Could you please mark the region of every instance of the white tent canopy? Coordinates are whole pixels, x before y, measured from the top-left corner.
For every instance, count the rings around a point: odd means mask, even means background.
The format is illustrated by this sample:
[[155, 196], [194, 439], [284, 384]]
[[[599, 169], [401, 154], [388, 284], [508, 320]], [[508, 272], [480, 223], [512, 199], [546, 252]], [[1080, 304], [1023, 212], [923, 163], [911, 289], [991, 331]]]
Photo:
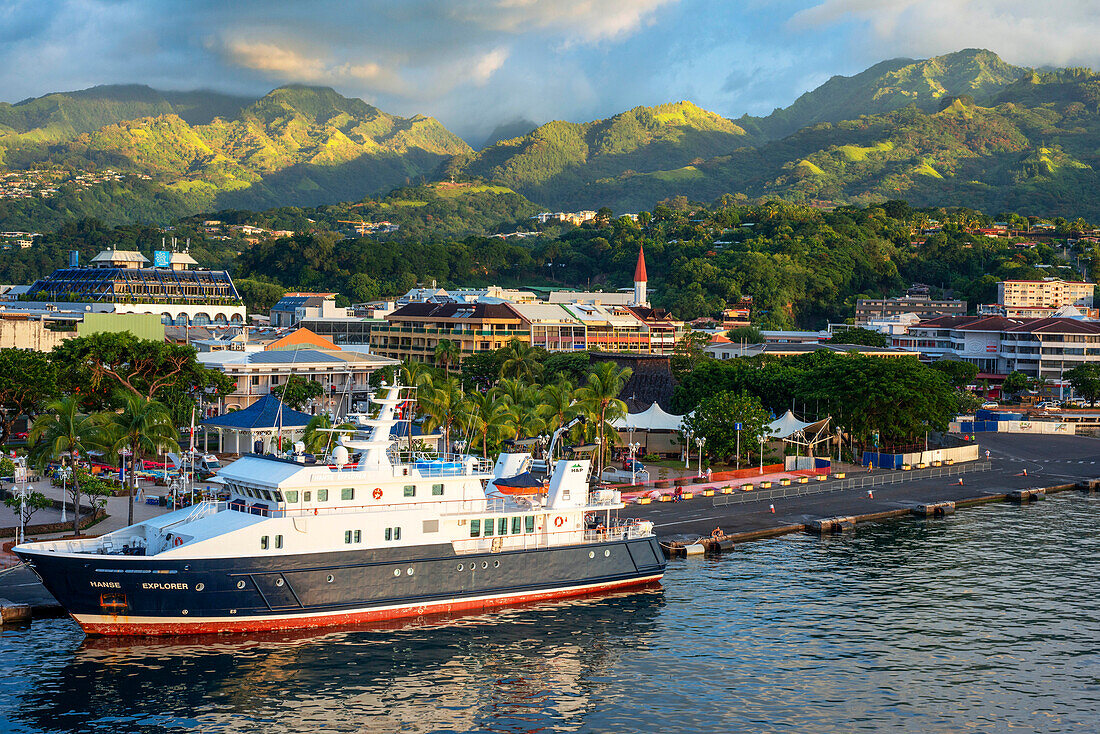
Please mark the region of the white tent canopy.
[[788, 410], [784, 415], [769, 424], [769, 430], [773, 437], [779, 439], [785, 439], [792, 435], [800, 432], [814, 424], [801, 421], [795, 417], [792, 411]]
[[613, 427], [618, 430], [658, 431], [666, 430], [671, 431], [681, 431], [684, 416], [668, 414], [655, 401], [644, 411], [638, 413], [628, 414], [622, 418], [612, 421]]
[[799, 420], [789, 409], [784, 415], [769, 424], [768, 429], [774, 439], [781, 439], [792, 445], [805, 447], [812, 454], [815, 446], [829, 440], [827, 432], [830, 421], [828, 417], [812, 423]]

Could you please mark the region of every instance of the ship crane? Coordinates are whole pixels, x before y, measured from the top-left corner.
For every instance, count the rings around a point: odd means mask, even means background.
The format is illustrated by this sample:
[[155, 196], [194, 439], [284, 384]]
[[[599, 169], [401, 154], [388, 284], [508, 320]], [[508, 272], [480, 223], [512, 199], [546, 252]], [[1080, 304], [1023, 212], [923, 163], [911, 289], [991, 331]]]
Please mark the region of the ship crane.
[[554, 450], [561, 435], [569, 432], [575, 425], [587, 423], [584, 415], [578, 415], [565, 423], [556, 430], [553, 435], [546, 453], [547, 469], [548, 478], [552, 475], [553, 467]]

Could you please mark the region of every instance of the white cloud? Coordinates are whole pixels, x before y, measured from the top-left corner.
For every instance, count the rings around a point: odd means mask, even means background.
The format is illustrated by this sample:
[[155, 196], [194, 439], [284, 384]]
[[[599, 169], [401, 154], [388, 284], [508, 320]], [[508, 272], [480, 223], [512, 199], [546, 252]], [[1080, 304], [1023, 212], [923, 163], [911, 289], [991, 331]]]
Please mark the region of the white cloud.
[[680, 0], [495, 0], [461, 0], [454, 8], [454, 17], [473, 21], [487, 28], [514, 33], [525, 33], [537, 30], [547, 30], [564, 35], [566, 39], [589, 42], [620, 37], [632, 33], [648, 22], [659, 8], [676, 3]]
[[1014, 63], [1032, 65], [1100, 64], [1100, 45], [1095, 42], [1100, 33], [1100, 2], [1096, 0], [943, 0], [824, 0], [792, 17], [790, 27], [800, 30], [814, 30], [853, 21], [864, 24], [869, 32], [865, 35], [855, 34], [862, 48], [877, 56], [932, 55], [973, 47], [989, 48]]

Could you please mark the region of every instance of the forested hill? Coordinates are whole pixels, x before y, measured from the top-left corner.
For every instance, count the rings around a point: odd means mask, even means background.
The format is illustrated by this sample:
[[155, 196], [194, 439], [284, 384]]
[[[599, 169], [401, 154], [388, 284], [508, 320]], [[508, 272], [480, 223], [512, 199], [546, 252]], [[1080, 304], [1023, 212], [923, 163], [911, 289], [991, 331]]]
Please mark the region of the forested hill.
[[526, 135], [497, 142], [474, 155], [456, 158], [445, 170], [446, 175], [457, 173], [502, 183], [522, 193], [530, 199], [552, 207], [599, 208], [594, 198], [591, 207], [585, 205], [587, 191], [592, 187], [598, 191], [606, 182], [656, 170], [677, 169], [703, 159], [728, 152], [747, 144], [746, 132], [733, 122], [686, 101], [652, 107], [638, 107], [610, 118], [582, 124], [558, 121], [542, 125]]
[[[143, 87], [103, 87], [0, 106], [1, 190], [11, 177], [33, 179], [30, 194], [0, 190], [0, 230], [51, 230], [80, 217], [95, 217], [110, 225], [139, 221], [161, 225], [203, 211], [321, 205], [380, 196], [393, 189], [441, 181], [510, 189], [543, 209], [640, 211], [674, 195], [709, 204], [728, 193], [747, 203], [777, 198], [796, 203], [845, 206], [902, 198], [917, 206], [965, 206], [983, 210], [1100, 219], [1100, 122], [1100, 75], [1084, 68], [1040, 72], [1010, 65], [989, 51], [968, 50], [920, 61], [890, 60], [852, 77], [837, 77], [768, 117], [731, 120], [686, 101], [636, 109], [587, 123], [549, 122], [521, 136], [496, 141], [477, 153], [430, 116], [398, 117], [326, 88], [289, 86], [252, 101], [204, 92], [166, 93]], [[113, 175], [88, 177], [109, 168]]]
[[264, 208], [281, 205], [310, 205], [356, 199], [422, 180], [453, 156], [470, 152], [469, 146], [434, 119], [419, 115], [408, 118], [388, 114], [358, 99], [346, 98], [327, 88], [292, 86], [280, 88], [249, 104], [203, 93], [165, 94], [138, 87], [111, 88], [40, 98], [0, 109], [0, 156], [8, 170], [37, 172], [52, 166], [68, 171], [116, 170], [122, 178], [88, 190], [62, 183], [52, 195], [20, 199], [0, 198], [0, 220], [7, 229], [49, 229], [74, 217], [94, 215], [112, 223], [141, 220], [163, 224], [188, 213], [230, 207]]
[[1009, 64], [990, 51], [977, 49], [967, 49], [925, 60], [899, 59], [887, 60], [851, 77], [835, 76], [819, 87], [802, 95], [790, 106], [776, 110], [765, 118], [745, 116], [736, 121], [757, 139], [770, 140], [782, 138], [806, 127], [824, 122], [838, 122], [857, 118], [862, 115], [881, 114], [912, 106], [931, 111], [937, 110], [942, 99], [957, 96], [969, 96], [978, 103], [988, 103], [1005, 88], [1032, 71]]

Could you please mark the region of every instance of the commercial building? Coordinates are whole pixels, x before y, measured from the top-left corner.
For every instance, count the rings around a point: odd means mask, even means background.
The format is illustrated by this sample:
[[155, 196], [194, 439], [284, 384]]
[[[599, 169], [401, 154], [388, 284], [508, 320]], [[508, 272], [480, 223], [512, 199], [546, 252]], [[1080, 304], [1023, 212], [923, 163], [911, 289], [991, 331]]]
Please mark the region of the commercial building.
[[283, 295], [277, 303], [269, 310], [269, 325], [276, 327], [294, 327], [304, 320], [343, 318], [347, 316], [347, 310], [337, 306], [335, 300], [337, 293], [290, 292]]
[[68, 339], [104, 332], [129, 332], [140, 338], [156, 341], [163, 341], [165, 337], [165, 326], [155, 314], [135, 314], [91, 313], [81, 314], [22, 311], [7, 314], [0, 305], [0, 348], [15, 348], [47, 352]]
[[514, 337], [527, 342], [530, 338], [530, 323], [519, 314], [510, 303], [441, 303], [421, 302], [408, 304], [385, 316], [386, 324], [373, 327], [370, 336], [370, 350], [374, 354], [399, 360], [408, 358], [432, 363], [436, 346], [444, 339], [458, 343], [463, 357], [475, 353], [504, 348]]
[[1100, 362], [1100, 323], [1070, 318], [1013, 319], [997, 316], [972, 316], [968, 317], [941, 317], [923, 322], [910, 328], [908, 334], [892, 338], [894, 345], [920, 352], [929, 362], [948, 357], [971, 362], [978, 366], [980, 379], [998, 379], [1013, 371], [1019, 371], [1033, 378], [1041, 377], [1057, 385], [1063, 385], [1065, 372], [1081, 364]]
[[863, 327], [873, 321], [908, 313], [912, 313], [922, 318], [928, 318], [944, 315], [965, 315], [967, 310], [967, 301], [948, 299], [933, 299], [925, 296], [907, 295], [896, 298], [874, 299], [857, 299], [855, 315], [855, 325]]
[[1006, 307], [1019, 308], [1037, 307], [1042, 308], [1056, 308], [1067, 305], [1089, 307], [1093, 306], [1095, 284], [1082, 282], [1065, 281], [1058, 278], [1048, 278], [1038, 281], [1011, 280], [998, 283], [998, 303]]
[[306, 348], [267, 349], [260, 351], [214, 351], [199, 353], [198, 360], [206, 367], [220, 371], [236, 381], [236, 385], [231, 393], [218, 399], [216, 407], [219, 414], [248, 407], [271, 392], [275, 387], [285, 384], [292, 375], [319, 382], [325, 390], [323, 395], [306, 408], [307, 413], [334, 413], [338, 415], [365, 406], [368, 396], [370, 375], [377, 370], [396, 364], [394, 360], [354, 351]]
[[13, 289], [6, 294], [5, 311], [9, 313], [19, 312], [149, 314], [157, 314], [164, 324], [189, 325], [224, 324], [243, 324], [246, 316], [243, 302], [227, 271], [191, 270], [196, 261], [186, 253], [156, 252], [153, 267], [147, 267], [148, 261], [140, 252], [111, 249], [98, 253], [87, 267], [79, 267], [74, 252], [69, 267], [59, 269], [23, 290]]
[[918, 357], [918, 352], [909, 349], [896, 347], [877, 347], [861, 345], [819, 343], [811, 342], [792, 342], [786, 343], [744, 344], [730, 343], [712, 343], [703, 348], [706, 354], [713, 358], [723, 360], [745, 357], [768, 356], [783, 357], [796, 356], [822, 350], [845, 354], [854, 353], [861, 355], [887, 358]]

